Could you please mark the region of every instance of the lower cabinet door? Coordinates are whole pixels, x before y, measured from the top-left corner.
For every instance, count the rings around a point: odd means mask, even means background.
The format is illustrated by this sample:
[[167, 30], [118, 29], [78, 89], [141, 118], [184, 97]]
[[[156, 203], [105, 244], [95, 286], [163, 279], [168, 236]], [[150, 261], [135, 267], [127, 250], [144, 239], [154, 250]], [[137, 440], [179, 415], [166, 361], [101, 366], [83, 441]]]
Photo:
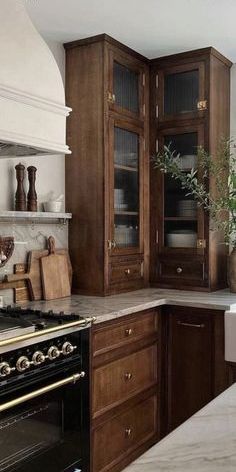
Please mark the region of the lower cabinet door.
[[168, 315], [168, 401], [168, 433], [179, 425], [200, 409], [214, 397], [213, 389], [214, 364], [213, 353], [213, 321], [214, 314], [204, 313], [204, 310], [199, 310], [191, 308], [182, 308], [170, 307]]
[[124, 459], [137, 448], [156, 435], [157, 427], [157, 396], [154, 395], [115, 417], [110, 419], [100, 426], [95, 429], [93, 433], [93, 472], [99, 472], [112, 471], [115, 466]]

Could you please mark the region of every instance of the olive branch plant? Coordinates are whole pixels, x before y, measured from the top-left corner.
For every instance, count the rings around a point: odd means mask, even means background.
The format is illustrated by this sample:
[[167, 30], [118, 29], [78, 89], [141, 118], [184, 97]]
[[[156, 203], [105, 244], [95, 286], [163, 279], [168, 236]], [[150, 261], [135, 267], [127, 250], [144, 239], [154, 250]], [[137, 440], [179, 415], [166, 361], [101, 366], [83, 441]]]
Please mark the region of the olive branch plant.
[[236, 248], [236, 154], [233, 139], [220, 139], [214, 158], [204, 150], [202, 146], [197, 147], [197, 156], [198, 168], [193, 169], [189, 172], [185, 172], [180, 168], [181, 156], [174, 150], [172, 150], [172, 144], [163, 147], [163, 150], [158, 152], [152, 159], [155, 168], [159, 169], [163, 173], [169, 173], [172, 177], [180, 182], [181, 187], [185, 192], [186, 197], [192, 195], [196, 201], [198, 206], [203, 208], [210, 216], [210, 230], [221, 230], [226, 244]]

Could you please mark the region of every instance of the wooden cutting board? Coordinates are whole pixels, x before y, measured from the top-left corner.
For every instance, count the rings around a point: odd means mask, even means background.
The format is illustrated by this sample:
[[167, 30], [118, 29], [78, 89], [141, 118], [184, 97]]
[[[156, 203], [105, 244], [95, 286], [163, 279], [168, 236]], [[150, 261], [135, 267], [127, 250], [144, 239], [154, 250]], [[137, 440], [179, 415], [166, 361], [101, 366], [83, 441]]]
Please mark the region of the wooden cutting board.
[[49, 300], [67, 297], [71, 295], [71, 289], [69, 275], [67, 258], [65, 254], [59, 254], [55, 252], [55, 240], [51, 235], [48, 240], [49, 255], [41, 258], [40, 260], [41, 268], [42, 282], [43, 292], [43, 296], [45, 300]]
[[[42, 300], [43, 296], [43, 291], [41, 273], [40, 259], [43, 257], [48, 256], [49, 252], [46, 248], [46, 250], [34, 250], [29, 252], [27, 263], [28, 269], [25, 274], [23, 272], [16, 274], [10, 274], [6, 275], [5, 279], [8, 283], [13, 282], [26, 281], [29, 291], [30, 299], [35, 301]], [[67, 249], [60, 249], [56, 250], [56, 254], [61, 254], [65, 256], [67, 261], [67, 270], [69, 274], [70, 286], [72, 281], [72, 268], [71, 263]]]

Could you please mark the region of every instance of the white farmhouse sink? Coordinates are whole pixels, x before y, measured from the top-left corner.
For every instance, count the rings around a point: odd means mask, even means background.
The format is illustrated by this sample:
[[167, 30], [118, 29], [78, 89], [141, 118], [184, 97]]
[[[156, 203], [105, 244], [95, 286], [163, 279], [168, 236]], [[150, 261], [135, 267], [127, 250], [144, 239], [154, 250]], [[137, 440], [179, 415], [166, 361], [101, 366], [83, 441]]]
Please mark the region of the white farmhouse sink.
[[225, 360], [228, 361], [232, 362], [236, 362], [236, 311], [226, 311], [225, 314]]

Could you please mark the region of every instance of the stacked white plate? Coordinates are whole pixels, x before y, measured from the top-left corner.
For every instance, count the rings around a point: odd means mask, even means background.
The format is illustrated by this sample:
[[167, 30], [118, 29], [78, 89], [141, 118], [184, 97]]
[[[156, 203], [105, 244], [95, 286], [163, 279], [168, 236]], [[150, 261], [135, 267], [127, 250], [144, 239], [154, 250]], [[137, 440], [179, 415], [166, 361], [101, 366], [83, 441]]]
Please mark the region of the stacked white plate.
[[168, 247], [186, 247], [184, 248], [191, 247], [196, 247], [197, 241], [197, 233], [191, 230], [184, 229], [182, 230], [174, 230], [168, 233], [167, 234], [167, 243]]
[[195, 200], [188, 200], [184, 199], [186, 200], [179, 200], [177, 204], [177, 216], [182, 217], [196, 218], [197, 214], [197, 204]]
[[195, 155], [181, 155], [179, 161], [179, 166], [181, 169], [182, 170], [196, 169], [197, 165], [197, 156]]
[[118, 188], [114, 190], [114, 205], [116, 210], [126, 210], [128, 209], [128, 205], [129, 204], [125, 203], [125, 193], [124, 189], [120, 188]]

